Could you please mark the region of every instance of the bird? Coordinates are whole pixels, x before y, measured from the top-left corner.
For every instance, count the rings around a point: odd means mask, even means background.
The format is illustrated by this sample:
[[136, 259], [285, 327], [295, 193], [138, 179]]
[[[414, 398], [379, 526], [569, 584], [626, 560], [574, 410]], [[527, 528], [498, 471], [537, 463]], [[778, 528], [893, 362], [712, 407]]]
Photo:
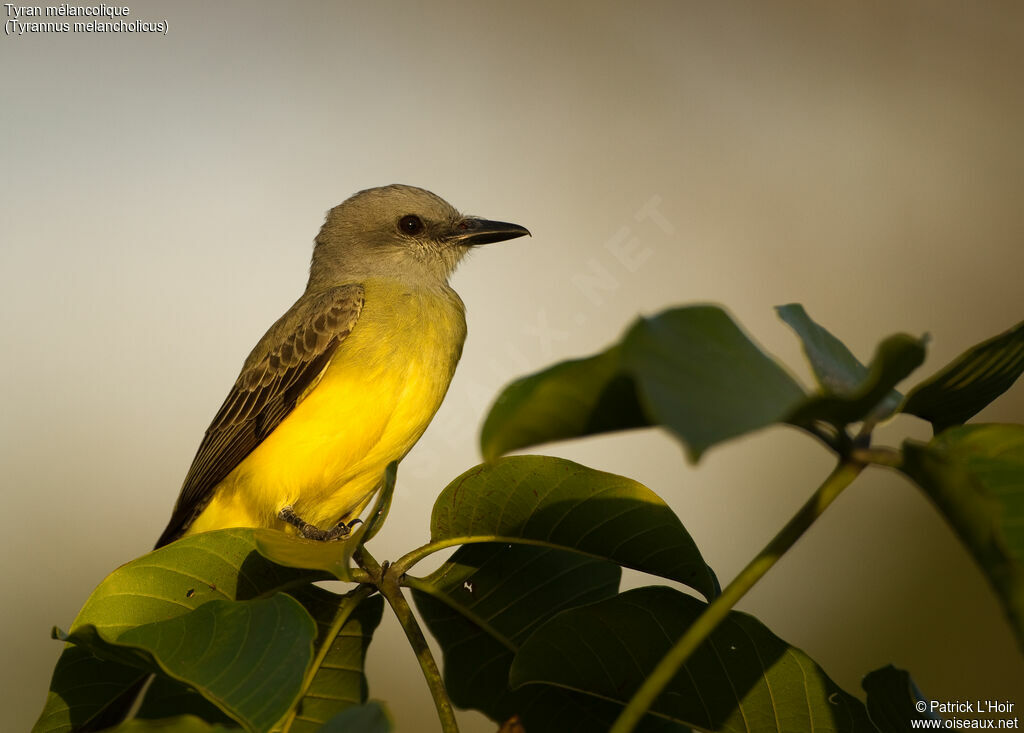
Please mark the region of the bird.
[[395, 184], [360, 191], [329, 211], [314, 243], [307, 285], [301, 296], [267, 331], [247, 357], [235, 383], [204, 434], [157, 548], [190, 534], [231, 527], [272, 528], [323, 541], [343, 538], [380, 486], [387, 464], [401, 460], [423, 434], [444, 398], [462, 352], [466, 333], [465, 306], [448, 279], [471, 248], [531, 234], [521, 225], [463, 215], [443, 199], [424, 188]]

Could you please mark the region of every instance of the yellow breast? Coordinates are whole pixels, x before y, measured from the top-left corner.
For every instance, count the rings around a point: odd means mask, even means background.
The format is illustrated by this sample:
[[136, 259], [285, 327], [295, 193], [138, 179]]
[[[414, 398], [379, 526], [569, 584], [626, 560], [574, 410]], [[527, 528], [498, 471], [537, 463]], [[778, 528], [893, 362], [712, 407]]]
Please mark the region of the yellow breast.
[[389, 462], [402, 459], [420, 437], [440, 405], [460, 357], [466, 331], [462, 302], [452, 290], [413, 291], [393, 281], [369, 280], [364, 282], [365, 307], [350, 335], [340, 345], [319, 382], [288, 415], [214, 490], [213, 499], [189, 529], [190, 533], [231, 526], [285, 527], [276, 515], [285, 505], [293, 505], [296, 513], [306, 521], [324, 528], [359, 515], [374, 493]]

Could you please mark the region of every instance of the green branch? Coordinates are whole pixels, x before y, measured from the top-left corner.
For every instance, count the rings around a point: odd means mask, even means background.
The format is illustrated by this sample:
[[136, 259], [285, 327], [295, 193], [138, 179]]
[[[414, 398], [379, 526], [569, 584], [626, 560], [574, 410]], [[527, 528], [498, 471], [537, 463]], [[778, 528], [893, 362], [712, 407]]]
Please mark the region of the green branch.
[[446, 690], [442, 677], [417, 621], [398, 584], [398, 575], [385, 570], [380, 588], [383, 595], [394, 611], [415, 653], [433, 698], [444, 733], [458, 733], [458, 728], [451, 703]]
[[703, 612], [661, 660], [627, 704], [611, 729], [609, 733], [628, 733], [632, 731], [691, 655], [727, 616], [733, 607], [793, 545], [846, 487], [858, 476], [866, 464], [859, 462], [844, 462], [839, 465], [784, 527]]
[[608, 559], [602, 555], [546, 540], [528, 538], [511, 535], [463, 535], [427, 543], [407, 553], [390, 565], [399, 574], [403, 574], [409, 571], [415, 564], [432, 554], [451, 547], [475, 544], [505, 544], [525, 545], [572, 552], [585, 557], [603, 560]]
[[375, 579], [375, 584], [394, 612], [413, 649], [433, 698], [444, 733], [458, 733], [458, 728], [451, 702], [448, 696], [442, 677], [420, 627], [408, 603], [404, 597], [400, 584], [403, 574], [397, 565], [379, 564], [364, 546], [357, 550], [354, 557], [361, 567]]

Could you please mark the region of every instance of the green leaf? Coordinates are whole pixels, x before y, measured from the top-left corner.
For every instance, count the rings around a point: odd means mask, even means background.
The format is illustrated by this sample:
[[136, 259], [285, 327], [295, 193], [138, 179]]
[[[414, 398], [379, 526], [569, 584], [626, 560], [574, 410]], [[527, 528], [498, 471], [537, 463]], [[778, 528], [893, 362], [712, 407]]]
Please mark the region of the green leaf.
[[902, 470], [923, 488], [977, 561], [999, 596], [1020, 644], [1024, 649], [1024, 425], [977, 424], [949, 428], [926, 444], [908, 441], [903, 446], [904, 459]]
[[305, 671], [311, 661], [316, 627], [303, 607], [288, 595], [278, 593], [268, 599], [244, 601], [213, 600], [184, 615], [128, 629], [115, 636], [100, 631], [88, 624], [76, 627], [68, 638], [71, 642], [90, 649], [99, 656], [113, 655], [117, 660], [127, 660], [127, 651], [144, 661], [147, 671], [161, 672], [189, 685], [250, 730], [268, 730], [288, 711], [299, 695]]
[[625, 337], [623, 361], [627, 371], [634, 375], [644, 412], [656, 423], [664, 425], [686, 444], [691, 460], [696, 461], [705, 450], [716, 443], [780, 422], [804, 397], [804, 391], [781, 366], [757, 347], [721, 308], [714, 306], [695, 306], [666, 312], [654, 317], [640, 319]]
[[[812, 660], [799, 650], [783, 642], [753, 617], [733, 611], [686, 663], [650, 711], [665, 719], [705, 730], [747, 732], [832, 730], [874, 732], [862, 702], [841, 690]], [[677, 639], [707, 606], [703, 602], [666, 587], [645, 587], [558, 614], [528, 638], [515, 657], [509, 677], [513, 687], [555, 686], [624, 705]]]
[[571, 730], [607, 730], [618, 711], [614, 706], [597, 703], [573, 692], [539, 687], [512, 691], [508, 684], [508, 672], [517, 649], [532, 632], [559, 611], [614, 596], [622, 573], [616, 564], [574, 553], [527, 545], [481, 544], [462, 546], [443, 566], [425, 578], [407, 578], [419, 613], [443, 650], [445, 685], [455, 705], [480, 711], [498, 724], [517, 714], [529, 733], [560, 733]]
[[514, 456], [478, 466], [461, 475], [445, 488], [435, 503], [431, 520], [432, 549], [464, 543], [487, 542], [525, 543], [578, 552], [687, 584], [709, 598], [720, 592], [716, 578], [676, 515], [656, 494], [638, 482], [613, 474], [597, 471], [567, 460], [542, 456]]
[[804, 350], [819, 385], [825, 393], [840, 394], [848, 394], [857, 390], [868, 376], [868, 370], [849, 350], [845, 345], [828, 331], [810, 318], [801, 304], [795, 303], [775, 307], [781, 319], [795, 331], [802, 342]]
[[238, 728], [208, 722], [194, 715], [182, 715], [173, 717], [167, 717], [160, 719], [132, 719], [106, 731], [108, 733], [237, 733]]
[[279, 530], [263, 529], [255, 529], [253, 534], [259, 554], [277, 565], [296, 569], [315, 570], [334, 579], [351, 582], [350, 566], [349, 561], [356, 545], [352, 538], [326, 542], [302, 538]]
[[720, 307], [707, 305], [673, 309], [635, 322], [620, 343], [593, 357], [560, 364], [514, 383], [504, 391], [486, 419], [481, 437], [483, 455], [490, 460], [506, 452], [543, 442], [650, 425], [663, 425], [684, 442], [693, 461], [712, 445], [783, 420], [804, 397], [803, 389], [770, 357], [760, 350]]
[[1015, 327], [968, 350], [931, 377], [915, 387], [908, 395], [901, 411], [923, 418], [931, 422], [936, 434], [951, 426], [961, 424], [974, 415], [1011, 387], [1024, 370], [1024, 321]]
[[378, 701], [371, 701], [362, 705], [351, 707], [333, 717], [318, 729], [318, 733], [390, 733], [393, 729], [393, 722], [385, 704]]
[[939, 720], [938, 716], [930, 712], [930, 704], [914, 683], [907, 672], [890, 665], [867, 674], [861, 685], [867, 694], [867, 706], [869, 717], [881, 733], [902, 733], [907, 730], [911, 720]]
[[[365, 592], [340, 595], [316, 586], [304, 586], [291, 593], [313, 618], [317, 625], [316, 647], [318, 666], [308, 689], [299, 703], [295, 718], [291, 722], [289, 732], [317, 731], [326, 721], [347, 708], [361, 704], [367, 697], [367, 683], [364, 671], [365, 655], [374, 630], [382, 619], [383, 599], [379, 596], [367, 598]], [[147, 718], [164, 718], [183, 712], [190, 712], [208, 721], [224, 720], [230, 724], [234, 723], [217, 708], [193, 690], [171, 679], [158, 676], [147, 691], [138, 715]], [[323, 644], [329, 644], [329, 649], [323, 649]]]
[[892, 388], [905, 378], [923, 362], [925, 354], [924, 340], [902, 334], [887, 337], [878, 347], [864, 379], [857, 388], [846, 394], [835, 394], [827, 393], [809, 398], [788, 416], [788, 420], [796, 424], [803, 424], [817, 420], [823, 420], [839, 427], [858, 421], [875, 422], [889, 415], [900, 399], [899, 393]]
[[215, 705], [193, 689], [174, 679], [161, 675], [155, 675], [146, 690], [142, 703], [136, 714], [138, 718], [157, 720], [188, 714], [199, 718], [210, 723], [218, 723], [236, 728], [238, 723]]
[[815, 419], [824, 419], [839, 426], [864, 419], [876, 423], [894, 413], [902, 400], [902, 395], [891, 387], [904, 378], [923, 361], [925, 340], [902, 335], [892, 336], [879, 346], [870, 368], [864, 366], [841, 341], [809, 317], [801, 304], [790, 304], [775, 308], [782, 320], [792, 327], [802, 342], [805, 353], [826, 399], [812, 399], [811, 404], [800, 409]]
[[[313, 581], [329, 577], [323, 572], [282, 568], [262, 558], [256, 551], [257, 547], [252, 529], [230, 529], [188, 536], [122, 566], [109, 575], [89, 597], [72, 626], [92, 625], [107, 638], [115, 638], [123, 631], [134, 626], [173, 619], [211, 600], [245, 600], [272, 593], [276, 589], [293, 586], [301, 580]], [[88, 653], [68, 646], [58, 660], [44, 710], [33, 730], [37, 733], [61, 733], [82, 727], [109, 707], [119, 705], [119, 699], [145, 676], [138, 669], [99, 659]]]
[[[308, 689], [300, 702], [296, 716], [289, 729], [290, 733], [313, 733], [344, 711], [359, 706], [366, 701], [368, 689], [364, 668], [367, 650], [373, 634], [382, 619], [384, 602], [381, 596], [365, 597], [365, 593], [358, 591], [342, 596], [311, 585], [295, 594], [317, 623], [318, 631], [316, 648], [324, 654]], [[322, 648], [327, 642], [330, 646], [326, 651]]]
[[563, 362], [538, 373], [516, 380], [505, 388], [486, 417], [481, 433], [481, 450], [486, 460], [492, 460], [509, 451], [542, 443], [652, 425], [640, 406], [633, 378], [622, 370], [622, 345], [616, 345], [592, 357]]
[[62, 652], [55, 667], [43, 711], [32, 729], [33, 733], [65, 733], [80, 729], [88, 722], [98, 717], [109, 707], [145, 678], [145, 673], [135, 667], [99, 658], [87, 649], [68, 644]]
[[188, 536], [119, 567], [95, 589], [78, 614], [72, 628], [87, 624], [93, 625], [108, 638], [114, 638], [127, 629], [144, 624], [168, 620], [192, 611], [211, 600], [247, 600], [268, 595], [278, 589], [295, 586], [299, 581], [311, 582], [328, 578], [325, 572], [285, 568], [270, 562], [259, 555], [255, 535], [260, 530], [244, 529], [228, 529]]

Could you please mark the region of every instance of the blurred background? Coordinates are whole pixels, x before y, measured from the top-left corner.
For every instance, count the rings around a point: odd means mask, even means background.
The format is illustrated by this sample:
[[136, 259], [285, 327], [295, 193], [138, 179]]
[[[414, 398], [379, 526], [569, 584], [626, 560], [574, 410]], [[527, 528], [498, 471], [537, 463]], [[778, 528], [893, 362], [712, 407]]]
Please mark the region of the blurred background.
[[[147, 551], [164, 525], [201, 435], [255, 342], [303, 290], [312, 242], [327, 209], [362, 188], [401, 181], [431, 189], [464, 211], [524, 224], [534, 236], [481, 249], [462, 266], [453, 283], [467, 304], [470, 333], [461, 365], [437, 420], [403, 464], [390, 524], [374, 543], [377, 558], [393, 558], [427, 538], [431, 502], [448, 481], [478, 461], [477, 428], [497, 390], [518, 375], [605, 347], [637, 316], [675, 304], [710, 301], [725, 305], [757, 341], [811, 385], [798, 344], [771, 307], [796, 300], [867, 361], [879, 339], [895, 331], [933, 335], [922, 379], [966, 348], [1024, 319], [1024, 6], [1013, 2], [689, 3], [133, 2], [130, 19], [168, 22], [168, 34], [31, 34], [0, 37], [2, 155], [0, 285], [2, 329], [3, 607], [5, 730], [26, 730], [39, 714], [60, 645], [48, 638], [51, 625], [67, 627], [92, 588], [113, 568]], [[1024, 707], [1024, 664], [988, 584], [923, 494], [894, 474], [873, 470], [851, 487], [740, 606], [812, 656], [844, 688], [858, 694], [862, 675], [888, 663], [909, 669], [926, 695], [939, 700], [1005, 699]], [[724, 584], [761, 548], [830, 470], [831, 456], [805, 435], [777, 427], [713, 449], [693, 467], [673, 441], [654, 430], [547, 446], [542, 451], [640, 479], [674, 506]], [[387, 618], [369, 650], [371, 696], [388, 701], [401, 731], [431, 731], [431, 700], [397, 624]], [[1018, 385], [978, 419], [1024, 420], [1024, 385]], [[922, 422], [904, 417], [878, 431], [881, 443], [930, 435]], [[496, 729], [469, 711], [460, 717], [469, 733]]]

